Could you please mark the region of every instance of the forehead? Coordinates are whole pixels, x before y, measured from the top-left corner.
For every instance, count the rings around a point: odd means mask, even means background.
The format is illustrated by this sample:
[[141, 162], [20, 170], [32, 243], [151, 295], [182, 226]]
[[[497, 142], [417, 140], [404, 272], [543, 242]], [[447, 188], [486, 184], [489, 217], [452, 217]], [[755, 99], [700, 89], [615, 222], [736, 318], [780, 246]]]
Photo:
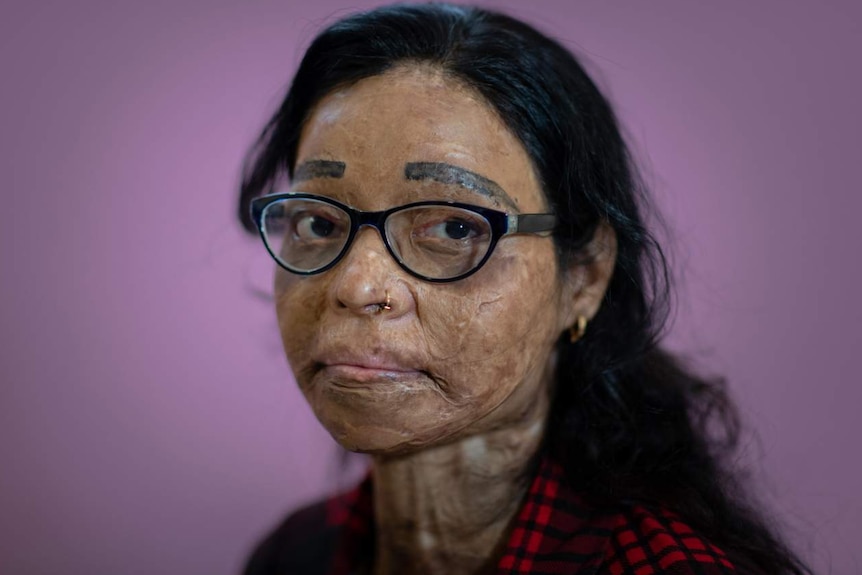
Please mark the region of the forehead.
[[412, 163], [437, 162], [450, 164], [474, 172], [499, 184], [521, 211], [541, 211], [546, 205], [532, 163], [520, 142], [509, 130], [497, 113], [475, 90], [431, 67], [415, 65], [398, 67], [381, 75], [368, 78], [329, 94], [314, 108], [302, 131], [296, 164], [316, 160], [333, 160], [345, 163], [343, 182], [360, 196], [373, 192], [377, 199], [404, 181], [405, 166]]

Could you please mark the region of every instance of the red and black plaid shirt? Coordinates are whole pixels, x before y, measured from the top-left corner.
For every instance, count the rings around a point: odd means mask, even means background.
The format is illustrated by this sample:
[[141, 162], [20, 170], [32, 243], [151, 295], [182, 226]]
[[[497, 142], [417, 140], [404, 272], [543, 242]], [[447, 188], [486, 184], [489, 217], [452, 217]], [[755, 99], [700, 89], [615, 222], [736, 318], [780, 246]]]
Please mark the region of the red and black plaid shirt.
[[[636, 504], [611, 510], [590, 505], [564, 484], [562, 467], [546, 458], [540, 465], [495, 570], [496, 575], [548, 574], [633, 575], [669, 574], [678, 575], [724, 575], [735, 573], [733, 566], [722, 551], [699, 536], [673, 513], [666, 511], [653, 512]], [[367, 566], [372, 558], [374, 533], [371, 480], [369, 477], [353, 491], [331, 499], [294, 517], [293, 526], [290, 519], [262, 544], [249, 564], [245, 575], [304, 574], [353, 575]], [[311, 525], [313, 517], [325, 523], [330, 543], [321, 547], [313, 536], [315, 530]], [[311, 555], [298, 560], [297, 553]]]

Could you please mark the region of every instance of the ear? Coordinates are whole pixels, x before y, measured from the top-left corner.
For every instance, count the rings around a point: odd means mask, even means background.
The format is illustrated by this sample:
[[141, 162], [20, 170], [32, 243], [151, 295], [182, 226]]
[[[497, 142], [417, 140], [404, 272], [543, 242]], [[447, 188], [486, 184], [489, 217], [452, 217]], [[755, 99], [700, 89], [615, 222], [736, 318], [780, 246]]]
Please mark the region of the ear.
[[563, 272], [565, 282], [563, 308], [566, 313], [560, 314], [567, 321], [560, 330], [567, 329], [574, 324], [579, 316], [583, 316], [589, 321], [596, 315], [606, 292], [614, 271], [617, 254], [617, 241], [615, 231], [608, 222], [603, 220], [597, 227], [592, 239], [583, 250], [583, 255], [568, 269]]

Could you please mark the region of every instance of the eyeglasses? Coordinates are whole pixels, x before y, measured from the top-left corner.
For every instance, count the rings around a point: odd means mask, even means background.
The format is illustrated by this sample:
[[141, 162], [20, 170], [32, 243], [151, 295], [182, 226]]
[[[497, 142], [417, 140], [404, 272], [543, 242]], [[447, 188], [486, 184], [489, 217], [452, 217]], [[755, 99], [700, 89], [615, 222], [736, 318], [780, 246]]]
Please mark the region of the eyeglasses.
[[251, 212], [267, 250], [281, 267], [295, 274], [306, 275], [321, 273], [335, 266], [348, 251], [361, 226], [371, 226], [378, 230], [389, 253], [404, 270], [415, 277], [431, 282], [449, 282], [462, 279], [474, 273], [486, 263], [499, 240], [505, 235], [517, 233], [540, 234], [554, 230], [557, 218], [552, 214], [509, 214], [495, 210], [461, 203], [441, 201], [423, 201], [374, 212], [363, 212], [324, 196], [302, 193], [280, 193], [255, 198], [251, 203]]

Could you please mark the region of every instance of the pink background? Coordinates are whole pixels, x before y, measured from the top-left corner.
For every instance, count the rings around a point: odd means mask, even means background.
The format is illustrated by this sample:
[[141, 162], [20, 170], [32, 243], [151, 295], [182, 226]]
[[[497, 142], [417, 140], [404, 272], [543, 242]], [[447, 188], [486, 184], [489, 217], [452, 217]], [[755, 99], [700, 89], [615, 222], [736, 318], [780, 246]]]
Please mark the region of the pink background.
[[[0, 574], [236, 574], [250, 545], [289, 508], [345, 483], [333, 446], [300, 399], [285, 364], [269, 304], [254, 293], [268, 288], [270, 264], [261, 246], [241, 234], [232, 214], [242, 154], [281, 97], [302, 50], [322, 23], [369, 2], [107, 2], [7, 2], [0, 9], [0, 386]], [[788, 533], [820, 572], [855, 573], [862, 564], [862, 466], [859, 357], [862, 290], [860, 212], [862, 11], [858, 2], [677, 2], [501, 2], [494, 4], [532, 21], [588, 57], [619, 109], [660, 203], [676, 231], [676, 260], [684, 278], [672, 345], [692, 355], [708, 371], [726, 374], [755, 435], [746, 441], [745, 458], [755, 464], [754, 478]]]

